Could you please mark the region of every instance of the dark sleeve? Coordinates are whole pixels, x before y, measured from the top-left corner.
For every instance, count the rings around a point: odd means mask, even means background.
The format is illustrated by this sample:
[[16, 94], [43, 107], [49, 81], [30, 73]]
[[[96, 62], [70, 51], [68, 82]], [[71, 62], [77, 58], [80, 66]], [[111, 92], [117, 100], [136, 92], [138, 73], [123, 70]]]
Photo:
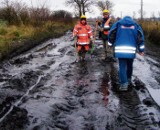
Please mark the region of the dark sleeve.
[[101, 22], [99, 20], [98, 25], [99, 26], [101, 26]]
[[108, 39], [109, 44], [108, 42], [108, 44], [109, 46], [113, 46], [114, 42], [115, 43], [117, 31], [117, 23], [116, 23], [114, 24], [113, 24], [109, 32]]
[[109, 23], [110, 28], [111, 26], [112, 28], [113, 23], [111, 20]]
[[113, 30], [112, 31], [109, 36], [109, 41], [113, 44], [115, 42], [116, 38], [117, 28], [116, 28]]

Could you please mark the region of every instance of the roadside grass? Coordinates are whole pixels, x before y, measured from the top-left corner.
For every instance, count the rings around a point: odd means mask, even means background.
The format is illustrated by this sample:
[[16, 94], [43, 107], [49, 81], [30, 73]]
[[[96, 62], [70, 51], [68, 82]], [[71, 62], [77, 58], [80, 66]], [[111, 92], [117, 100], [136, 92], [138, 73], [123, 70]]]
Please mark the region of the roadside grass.
[[27, 41], [33, 41], [32, 44], [37, 44], [37, 43], [42, 41], [45, 39], [53, 37], [58, 37], [64, 34], [67, 30], [72, 29], [73, 25], [72, 23], [66, 25], [64, 22], [54, 22], [48, 21], [43, 23], [41, 26], [35, 27], [31, 25], [27, 25], [15, 26], [16, 25], [9, 26], [4, 22], [0, 21], [0, 58], [5, 57], [6, 57], [14, 51], [15, 51], [26, 44]]
[[160, 39], [159, 41], [160, 33], [160, 22], [158, 21], [154, 22], [156, 21], [145, 21], [142, 23], [142, 27], [144, 31], [146, 38], [152, 43], [156, 45], [160, 45]]

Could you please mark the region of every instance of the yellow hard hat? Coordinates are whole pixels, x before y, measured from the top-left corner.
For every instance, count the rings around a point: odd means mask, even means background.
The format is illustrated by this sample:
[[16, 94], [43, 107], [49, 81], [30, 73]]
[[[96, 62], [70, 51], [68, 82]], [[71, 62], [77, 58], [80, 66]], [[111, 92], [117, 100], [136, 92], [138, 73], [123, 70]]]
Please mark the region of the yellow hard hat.
[[81, 15], [80, 19], [81, 18], [82, 19], [86, 19], [86, 16], [85, 15]]
[[103, 13], [109, 13], [109, 10], [105, 9], [104, 11], [103, 9]]

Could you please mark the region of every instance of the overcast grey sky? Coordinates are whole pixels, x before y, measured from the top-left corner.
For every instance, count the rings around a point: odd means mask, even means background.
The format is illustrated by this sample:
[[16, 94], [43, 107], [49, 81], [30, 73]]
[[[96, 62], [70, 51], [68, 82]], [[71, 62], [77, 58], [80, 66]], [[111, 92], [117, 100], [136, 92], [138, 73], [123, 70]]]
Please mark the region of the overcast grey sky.
[[[119, 17], [127, 15], [133, 16], [133, 12], [135, 12], [137, 18], [139, 15], [138, 11], [140, 10], [140, 6], [141, 0], [111, 0], [111, 2], [113, 2], [115, 6], [113, 8], [114, 11], [112, 15], [116, 16], [116, 17], [120, 16]], [[32, 1], [33, 5], [40, 5], [44, 3], [46, 3], [46, 7], [47, 6], [53, 10], [57, 10], [61, 9], [66, 10], [72, 12], [74, 12], [73, 8], [69, 7], [68, 7], [64, 4], [66, 0], [21, 0], [22, 1], [26, 3], [28, 4], [26, 5], [31, 5], [31, 1]], [[154, 11], [155, 16], [159, 17], [158, 12], [160, 12], [160, 0], [143, 0], [144, 5], [145, 17], [151, 17]], [[101, 15], [101, 13], [98, 9], [97, 7], [93, 7], [94, 12], [92, 13], [87, 13], [86, 15], [89, 17], [96, 17], [100, 15]], [[15, 0], [11, 0], [13, 1]], [[95, 0], [97, 1], [99, 0]], [[1, 1], [3, 0], [0, 0]]]

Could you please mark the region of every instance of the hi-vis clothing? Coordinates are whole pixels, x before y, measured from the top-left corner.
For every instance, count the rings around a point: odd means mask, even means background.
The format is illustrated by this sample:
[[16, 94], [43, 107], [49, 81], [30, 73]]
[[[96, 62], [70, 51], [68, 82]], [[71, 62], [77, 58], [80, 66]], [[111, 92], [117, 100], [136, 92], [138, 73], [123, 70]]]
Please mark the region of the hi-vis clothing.
[[144, 50], [144, 36], [143, 32], [141, 28], [131, 17], [127, 16], [120, 20], [114, 24], [110, 30], [109, 35], [109, 40], [108, 45], [110, 46], [114, 46], [114, 54], [116, 58], [135, 58], [136, 54], [136, 51], [143, 52]]
[[103, 39], [101, 40], [106, 40], [104, 41], [108, 40], [108, 36], [111, 24], [111, 18], [109, 17], [107, 18], [103, 18], [103, 20], [99, 30], [100, 30], [100, 36], [99, 37]]
[[89, 51], [89, 45], [83, 45], [85, 46], [79, 45], [77, 47], [78, 52], [80, 52], [82, 48], [83, 46], [85, 50], [85, 51]]
[[103, 29], [104, 28], [103, 32], [106, 36], [107, 35], [109, 34], [110, 24], [109, 26], [111, 18], [108, 18], [104, 24], [104, 25]]
[[90, 38], [94, 38], [93, 37], [92, 31], [90, 26], [86, 24], [87, 25], [81, 25], [83, 24], [79, 23], [74, 27], [73, 34], [73, 36], [77, 36], [78, 37], [77, 41], [78, 39], [77, 44], [80, 45], [89, 45], [90, 43]]

